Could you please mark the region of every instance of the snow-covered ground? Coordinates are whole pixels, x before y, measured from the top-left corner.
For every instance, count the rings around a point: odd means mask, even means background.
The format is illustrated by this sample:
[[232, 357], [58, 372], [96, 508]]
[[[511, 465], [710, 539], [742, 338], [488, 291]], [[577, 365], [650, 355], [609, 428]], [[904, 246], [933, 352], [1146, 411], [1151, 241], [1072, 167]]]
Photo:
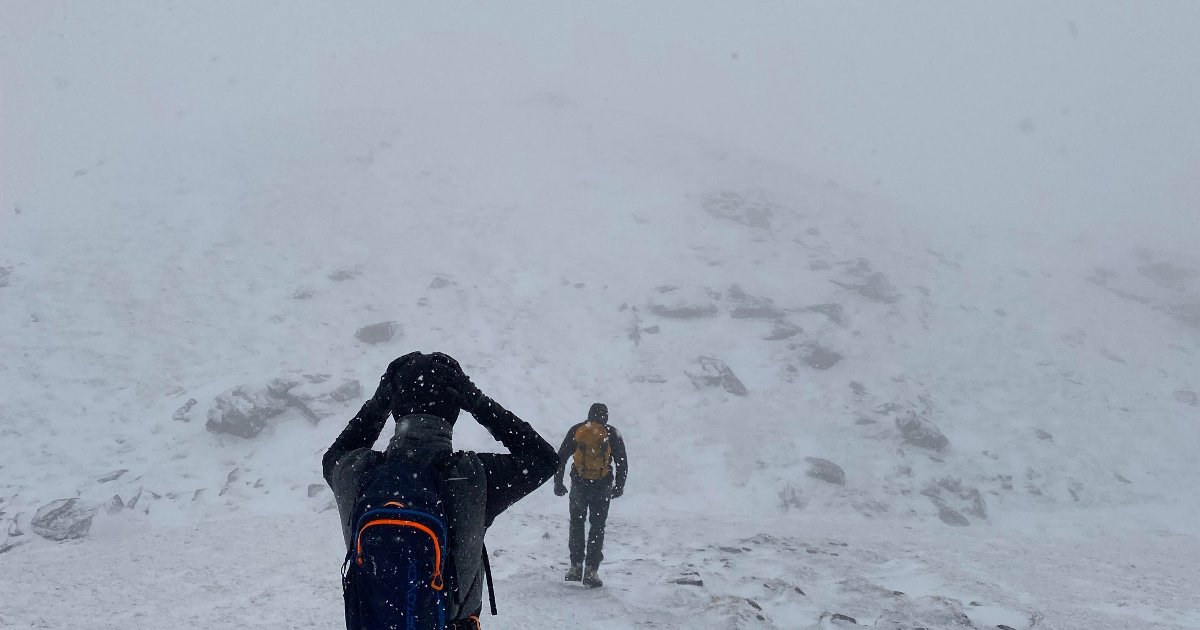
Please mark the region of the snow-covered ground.
[[[504, 24], [530, 36], [521, 49], [481, 17], [411, 16], [392, 37], [259, 9], [237, 19], [192, 7], [105, 10], [51, 5], [22, 7], [43, 29], [3, 27], [3, 86], [4, 120], [0, 237], [0, 628], [339, 627], [341, 541], [318, 460], [392, 358], [413, 349], [453, 353], [483, 389], [557, 443], [593, 400], [606, 402], [631, 451], [629, 492], [613, 504], [601, 591], [564, 585], [566, 502], [543, 488], [505, 514], [488, 534], [502, 613], [487, 628], [825, 628], [858, 625], [904, 628], [1200, 628], [1199, 431], [1200, 261], [1190, 246], [1197, 220], [1117, 231], [1109, 224], [918, 212], [767, 158], [727, 140], [727, 130], [697, 130], [540, 81], [537, 72], [492, 77], [480, 37], [507, 63], [557, 48], [514, 12]], [[233, 388], [278, 410], [252, 438], [206, 430], [206, 419]], [[33, 531], [38, 508], [68, 498], [94, 518], [86, 537], [54, 543]], [[465, 416], [455, 429], [461, 448], [492, 450], [494, 442]], [[391, 341], [367, 344], [355, 331], [382, 321], [398, 325]], [[270, 24], [295, 33], [255, 39]], [[615, 15], [580, 33], [596, 39]], [[270, 398], [282, 382], [292, 398]], [[363, 29], [368, 12], [346, 18]]]

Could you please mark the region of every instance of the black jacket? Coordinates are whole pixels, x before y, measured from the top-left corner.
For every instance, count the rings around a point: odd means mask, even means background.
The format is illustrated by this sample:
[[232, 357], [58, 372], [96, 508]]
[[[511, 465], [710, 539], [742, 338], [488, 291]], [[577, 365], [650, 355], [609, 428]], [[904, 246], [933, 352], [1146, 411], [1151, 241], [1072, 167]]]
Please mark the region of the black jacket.
[[[554, 474], [558, 461], [552, 446], [528, 424], [490, 399], [484, 398], [473, 413], [477, 421], [508, 449], [509, 453], [456, 453], [450, 459], [447, 470], [456, 513], [450, 515], [450, 556], [455, 565], [455, 591], [450, 610], [451, 620], [479, 612], [482, 591], [480, 554], [484, 531], [500, 513], [537, 488]], [[380, 391], [364, 405], [325, 453], [322, 460], [324, 478], [334, 491], [348, 546], [351, 534], [347, 520], [353, 509], [362, 478], [385, 460], [386, 455], [371, 448], [384, 428], [389, 414], [385, 386], [381, 385]]]

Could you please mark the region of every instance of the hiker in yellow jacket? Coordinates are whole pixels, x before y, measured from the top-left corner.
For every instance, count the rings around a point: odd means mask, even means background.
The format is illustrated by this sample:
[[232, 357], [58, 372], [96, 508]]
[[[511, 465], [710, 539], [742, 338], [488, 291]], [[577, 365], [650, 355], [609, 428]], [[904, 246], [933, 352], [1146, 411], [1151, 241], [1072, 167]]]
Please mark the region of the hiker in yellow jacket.
[[[603, 558], [602, 550], [610, 501], [623, 495], [628, 469], [625, 444], [618, 430], [608, 423], [608, 407], [601, 403], [594, 403], [589, 410], [587, 421], [575, 425], [568, 432], [559, 450], [559, 465], [555, 477], [555, 495], [564, 496], [569, 492], [562, 481], [568, 460], [574, 459], [571, 472], [569, 549], [571, 566], [564, 578], [568, 581], [581, 581], [586, 586], [594, 588], [604, 585], [598, 576], [598, 567]], [[591, 521], [584, 552], [584, 520]]]

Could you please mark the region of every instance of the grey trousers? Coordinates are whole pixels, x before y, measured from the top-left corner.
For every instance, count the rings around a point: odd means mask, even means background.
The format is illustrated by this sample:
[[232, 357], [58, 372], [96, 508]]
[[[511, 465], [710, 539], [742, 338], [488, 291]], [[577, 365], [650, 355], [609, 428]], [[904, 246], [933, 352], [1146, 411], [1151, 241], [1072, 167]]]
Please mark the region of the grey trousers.
[[[572, 481], [569, 500], [570, 518], [569, 541], [570, 560], [572, 564], [583, 564], [592, 569], [597, 568], [603, 559], [603, 548], [606, 521], [612, 494], [612, 477], [599, 480], [587, 480], [572, 476]], [[586, 553], [584, 531], [585, 520], [589, 521], [590, 527], [586, 539]]]

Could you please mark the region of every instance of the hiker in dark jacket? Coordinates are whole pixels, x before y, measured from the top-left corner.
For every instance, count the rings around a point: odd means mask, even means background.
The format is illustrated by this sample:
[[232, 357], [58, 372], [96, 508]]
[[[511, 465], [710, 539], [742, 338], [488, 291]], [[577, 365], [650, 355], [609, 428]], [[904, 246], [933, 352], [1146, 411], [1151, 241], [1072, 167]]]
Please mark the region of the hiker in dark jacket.
[[[528, 424], [479, 391], [452, 357], [439, 353], [424, 354], [415, 351], [391, 362], [373, 397], [364, 404], [322, 458], [323, 474], [334, 493], [348, 550], [355, 534], [350, 522], [364, 482], [378, 468], [395, 457], [444, 472], [448, 529], [448, 551], [446, 565], [446, 628], [478, 628], [486, 557], [483, 548], [483, 535], [496, 516], [551, 478], [558, 463], [552, 446]], [[452, 451], [452, 429], [461, 409], [467, 412], [510, 452], [505, 454]], [[384, 453], [371, 450], [390, 414], [396, 421], [396, 429]], [[347, 625], [351, 626], [350, 604], [347, 600]]]
[[[569, 505], [570, 519], [569, 541], [570, 567], [565, 577], [567, 581], [581, 581], [587, 587], [599, 587], [604, 585], [598, 576], [598, 567], [603, 558], [602, 551], [610, 499], [622, 496], [628, 471], [628, 464], [624, 441], [617, 429], [608, 423], [608, 407], [601, 403], [594, 403], [589, 410], [587, 421], [575, 425], [567, 433], [558, 452], [559, 463], [555, 476], [555, 494], [561, 497], [569, 492], [562, 481], [567, 463], [573, 456]], [[591, 522], [584, 548], [584, 520]]]

